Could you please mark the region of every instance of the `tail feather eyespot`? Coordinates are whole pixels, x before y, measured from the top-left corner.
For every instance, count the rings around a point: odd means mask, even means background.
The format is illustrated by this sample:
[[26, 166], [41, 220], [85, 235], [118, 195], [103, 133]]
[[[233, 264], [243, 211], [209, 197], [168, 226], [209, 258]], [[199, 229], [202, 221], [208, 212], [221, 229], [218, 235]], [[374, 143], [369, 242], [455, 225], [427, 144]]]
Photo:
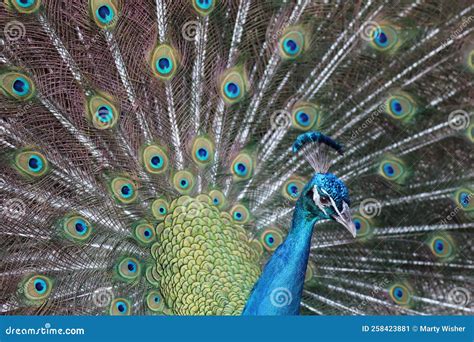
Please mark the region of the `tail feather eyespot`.
[[134, 202], [137, 198], [137, 185], [131, 179], [124, 177], [117, 177], [112, 180], [111, 185], [111, 189], [115, 199], [122, 203], [127, 204]]
[[293, 60], [297, 58], [302, 55], [307, 48], [308, 42], [307, 32], [301, 27], [297, 26], [293, 26], [288, 28], [284, 33], [280, 39], [278, 43], [279, 53], [282, 59], [289, 60]]
[[89, 4], [92, 17], [99, 28], [105, 29], [113, 27], [115, 25], [118, 18], [119, 12], [118, 8], [113, 0], [89, 0]]
[[[41, 4], [41, 0], [11, 0], [10, 3], [13, 8], [20, 13], [26, 14], [30, 14], [36, 12], [40, 8]], [[8, 5], [8, 0], [7, 3]]]
[[26, 101], [31, 99], [36, 93], [36, 88], [34, 83], [32, 79], [24, 73], [12, 71], [0, 74], [0, 91], [6, 96], [13, 99], [20, 101]]
[[22, 286], [23, 292], [27, 299], [34, 301], [42, 301], [46, 299], [50, 296], [52, 289], [53, 284], [52, 279], [44, 275], [33, 275], [25, 280]]
[[213, 10], [216, 4], [216, 0], [191, 0], [192, 4], [194, 8], [200, 15], [205, 16], [211, 13]]
[[123, 259], [118, 263], [117, 268], [118, 275], [124, 280], [128, 281], [132, 281], [138, 279], [141, 275], [141, 266], [137, 259], [130, 257], [128, 257]]
[[111, 101], [111, 97], [107, 95], [94, 95], [88, 99], [87, 105], [87, 109], [88, 117], [92, 124], [96, 129], [103, 130], [113, 128], [117, 124], [119, 117], [120, 112], [117, 106]]
[[246, 95], [248, 91], [249, 86], [249, 82], [246, 73], [244, 69], [240, 67], [235, 67], [226, 71], [221, 77], [219, 88], [220, 93], [221, 97], [227, 104], [231, 105], [236, 103], [242, 100]]
[[16, 168], [22, 173], [26, 175], [34, 178], [38, 178], [43, 176], [48, 173], [49, 169], [49, 163], [45, 156], [41, 153], [36, 151], [25, 150], [16, 154], [14, 161]]
[[129, 301], [123, 298], [116, 298], [111, 302], [109, 311], [110, 315], [124, 316], [132, 314], [131, 313], [131, 305]]
[[270, 227], [261, 232], [260, 237], [260, 241], [265, 249], [269, 252], [273, 252], [275, 250], [280, 246], [283, 241], [284, 236], [282, 231], [279, 229], [275, 227]]
[[92, 231], [92, 227], [89, 221], [85, 218], [79, 215], [71, 215], [64, 220], [63, 225], [63, 230], [67, 237], [73, 240], [78, 241], [84, 241], [88, 239], [91, 235]]
[[166, 44], [162, 44], [157, 46], [152, 53], [151, 64], [152, 71], [155, 77], [159, 79], [164, 81], [168, 81], [172, 79], [175, 75], [178, 69], [179, 63], [179, 56], [176, 50], [171, 46]]

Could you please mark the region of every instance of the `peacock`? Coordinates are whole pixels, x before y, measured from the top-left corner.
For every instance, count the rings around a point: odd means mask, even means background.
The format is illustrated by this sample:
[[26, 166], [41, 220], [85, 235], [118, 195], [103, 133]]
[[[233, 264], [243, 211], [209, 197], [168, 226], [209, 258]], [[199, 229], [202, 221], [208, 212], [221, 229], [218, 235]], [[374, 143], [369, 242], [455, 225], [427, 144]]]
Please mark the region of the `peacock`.
[[473, 264], [473, 142], [474, 4], [470, 1], [295, 0], [3, 0], [0, 7], [0, 114], [1, 140], [0, 313], [9, 315], [472, 315]]

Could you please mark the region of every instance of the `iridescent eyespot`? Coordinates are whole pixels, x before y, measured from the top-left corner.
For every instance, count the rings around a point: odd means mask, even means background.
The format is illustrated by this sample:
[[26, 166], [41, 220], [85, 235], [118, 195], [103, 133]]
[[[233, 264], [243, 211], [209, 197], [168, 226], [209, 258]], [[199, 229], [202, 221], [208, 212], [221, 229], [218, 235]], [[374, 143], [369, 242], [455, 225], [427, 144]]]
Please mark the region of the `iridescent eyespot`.
[[131, 311], [131, 307], [129, 301], [123, 298], [116, 298], [111, 302], [109, 311], [110, 315], [130, 315]]
[[293, 176], [288, 179], [283, 185], [282, 190], [282, 195], [289, 200], [294, 202], [298, 199], [304, 187], [305, 183], [303, 179], [299, 177]]
[[160, 57], [156, 62], [156, 68], [161, 75], [165, 75], [170, 73], [173, 69], [173, 61], [168, 57]]
[[289, 27], [285, 32], [280, 39], [278, 44], [280, 56], [284, 59], [289, 60], [295, 59], [303, 53], [306, 48], [307, 40], [305, 31], [299, 27]]
[[353, 218], [353, 222], [355, 226], [356, 230], [356, 237], [359, 238], [364, 238], [369, 237], [373, 230], [373, 225], [369, 218], [368, 219], [360, 215], [356, 214], [354, 214], [352, 218]]
[[214, 205], [220, 209], [224, 208], [226, 205], [226, 199], [224, 195], [221, 191], [217, 190], [212, 190], [211, 192], [210, 190], [209, 196], [211, 200], [213, 205]]
[[254, 165], [252, 157], [246, 153], [240, 153], [233, 161], [231, 167], [231, 171], [236, 181], [241, 180], [246, 180], [252, 177]]
[[394, 50], [399, 44], [399, 35], [397, 31], [393, 26], [386, 24], [382, 24], [375, 27], [371, 32], [371, 36], [370, 45], [377, 50], [382, 51]]
[[152, 212], [154, 217], [158, 220], [163, 220], [167, 214], [169, 209], [169, 204], [165, 199], [161, 198], [155, 200], [152, 204]]
[[46, 276], [40, 275], [35, 275], [26, 279], [22, 286], [23, 286], [23, 292], [27, 299], [35, 301], [39, 300], [43, 300], [47, 298], [51, 294], [52, 288], [52, 282], [50, 278]]
[[149, 145], [143, 150], [142, 157], [142, 162], [147, 172], [154, 174], [161, 174], [167, 171], [169, 164], [169, 160], [168, 155], [163, 148], [157, 145]]
[[0, 75], [0, 90], [2, 94], [13, 99], [21, 101], [25, 101], [30, 99], [34, 96], [35, 92], [35, 86], [32, 80], [26, 75], [21, 73], [15, 72], [8, 72]]
[[386, 101], [385, 105], [387, 114], [391, 116], [396, 119], [403, 120], [408, 120], [412, 117], [417, 113], [417, 104], [411, 96], [406, 93], [397, 93], [397, 94], [390, 96]]
[[407, 306], [411, 304], [412, 298], [412, 291], [408, 286], [404, 284], [399, 283], [391, 286], [388, 291], [391, 298], [396, 304], [403, 306]]
[[89, 238], [91, 234], [92, 230], [91, 225], [88, 220], [81, 216], [77, 215], [73, 215], [66, 218], [63, 223], [63, 231], [68, 238], [79, 241], [83, 241]]
[[162, 311], [165, 307], [164, 301], [162, 297], [160, 292], [156, 290], [149, 292], [146, 298], [146, 303], [148, 308], [152, 311], [157, 312]]
[[164, 44], [162, 45], [158, 45], [154, 50], [152, 54], [151, 65], [153, 73], [156, 77], [162, 80], [166, 81], [171, 79], [176, 73], [178, 66], [179, 61], [177, 52], [170, 45]]
[[92, 123], [95, 128], [101, 130], [112, 128], [116, 125], [119, 117], [119, 111], [117, 107], [110, 101], [111, 97], [107, 95], [102, 96], [100, 95], [94, 95], [88, 99], [87, 106], [87, 110], [88, 116]]
[[192, 157], [195, 163], [199, 166], [203, 167], [209, 165], [213, 161], [214, 155], [214, 145], [211, 140], [205, 137], [197, 137], [193, 143], [192, 152]]
[[15, 79], [12, 86], [12, 91], [17, 95], [21, 97], [22, 96], [24, 96], [28, 94], [30, 90], [30, 86], [28, 81], [23, 77], [19, 77]]
[[209, 14], [214, 9], [215, 5], [215, 0], [191, 0], [192, 4], [195, 9], [199, 14], [204, 16]]
[[237, 83], [229, 81], [230, 82], [226, 82], [224, 87], [225, 95], [229, 98], [233, 99], [237, 98], [240, 94], [241, 90], [240, 91], [240, 87]]
[[250, 213], [248, 209], [243, 205], [241, 204], [236, 204], [238, 205], [234, 205], [230, 211], [231, 216], [236, 223], [244, 224], [248, 222], [250, 219]]
[[260, 240], [263, 246], [267, 251], [271, 252], [275, 250], [280, 246], [283, 241], [283, 233], [280, 229], [276, 228], [266, 228], [260, 235]]
[[137, 197], [136, 184], [131, 180], [127, 178], [123, 177], [118, 177], [113, 179], [111, 185], [114, 196], [117, 200], [123, 203], [127, 204], [131, 203], [135, 201]]
[[98, 7], [96, 11], [96, 15], [97, 19], [101, 21], [101, 23], [105, 24], [109, 24], [114, 18], [114, 12], [112, 8], [110, 6], [106, 5], [101, 5], [103, 6]]
[[125, 280], [134, 280], [141, 276], [141, 267], [137, 259], [129, 257], [130, 258], [125, 258], [118, 264], [117, 269], [119, 276]]
[[454, 199], [458, 207], [462, 209], [463, 211], [470, 212], [474, 210], [474, 191], [466, 187], [461, 187], [454, 195]]
[[247, 76], [244, 70], [240, 67], [236, 67], [231, 69], [227, 70], [221, 78], [220, 87], [220, 93], [223, 100], [228, 104], [233, 104], [238, 102], [243, 99], [247, 92], [249, 86]]
[[36, 11], [40, 8], [41, 2], [40, 0], [12, 0], [11, 2], [13, 6], [17, 11], [21, 13], [28, 14], [32, 13]]
[[20, 7], [25, 8], [31, 7], [35, 2], [35, 0], [15, 0], [15, 1]]
[[179, 193], [183, 194], [187, 194], [191, 192], [193, 190], [195, 183], [194, 175], [191, 172], [183, 170], [184, 171], [180, 171], [176, 172], [173, 178], [173, 184], [175, 188]]
[[98, 108], [95, 114], [97, 118], [100, 122], [105, 124], [109, 123], [113, 120], [114, 116], [113, 111], [111, 107], [106, 105], [103, 105]]
[[143, 244], [147, 245], [153, 243], [155, 239], [155, 232], [154, 228], [151, 224], [147, 223], [140, 223], [135, 226], [134, 233], [136, 239]]
[[118, 11], [117, 7], [115, 5], [113, 0], [89, 0], [91, 11], [93, 15], [94, 20], [100, 28], [109, 28], [113, 26], [116, 22]]
[[408, 175], [407, 168], [403, 161], [394, 157], [390, 156], [384, 158], [379, 165], [379, 174], [388, 180], [393, 181], [397, 183], [402, 183]]
[[319, 108], [315, 104], [303, 102], [299, 102], [293, 107], [292, 112], [292, 126], [297, 129], [305, 131], [318, 128], [320, 126], [321, 116]]
[[445, 260], [451, 258], [454, 254], [454, 243], [448, 234], [439, 235], [441, 234], [435, 234], [428, 240], [428, 244], [432, 253], [437, 257]]
[[38, 152], [32, 151], [25, 151], [18, 153], [15, 157], [15, 165], [18, 170], [24, 174], [33, 177], [40, 177], [45, 175], [49, 170], [49, 164], [47, 160], [44, 155]]

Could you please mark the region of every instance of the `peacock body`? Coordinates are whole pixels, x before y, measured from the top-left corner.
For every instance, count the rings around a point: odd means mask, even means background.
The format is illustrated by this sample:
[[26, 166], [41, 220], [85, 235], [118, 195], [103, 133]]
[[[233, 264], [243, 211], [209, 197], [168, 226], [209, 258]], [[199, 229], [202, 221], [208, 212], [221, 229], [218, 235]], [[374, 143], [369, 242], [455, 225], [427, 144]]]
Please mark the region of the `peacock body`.
[[472, 2], [343, 1], [88, 0], [4, 0], [0, 12], [3, 35], [0, 50], [1, 183], [2, 217], [1, 228], [0, 301], [2, 314], [223, 315], [250, 314], [401, 314], [472, 314], [473, 158], [472, 98], [474, 9]]

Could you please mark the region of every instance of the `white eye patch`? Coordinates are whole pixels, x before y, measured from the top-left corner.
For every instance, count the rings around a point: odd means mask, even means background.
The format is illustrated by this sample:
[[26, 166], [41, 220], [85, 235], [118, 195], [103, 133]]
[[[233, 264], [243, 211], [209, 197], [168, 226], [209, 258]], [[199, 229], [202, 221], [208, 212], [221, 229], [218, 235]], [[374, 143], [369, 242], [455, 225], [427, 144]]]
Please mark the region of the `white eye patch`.
[[325, 194], [326, 194], [329, 199], [329, 201], [322, 198], [319, 193], [317, 186], [313, 186], [313, 200], [320, 210], [324, 212], [327, 216], [326, 208], [330, 206], [332, 202], [334, 206], [334, 202], [327, 192], [323, 189], [320, 190]]
[[342, 206], [342, 211], [339, 210], [333, 198], [323, 189], [320, 191], [325, 194], [329, 199], [328, 203], [324, 203], [318, 191], [317, 186], [313, 186], [313, 200], [320, 210], [329, 216], [326, 210], [328, 207], [332, 206], [335, 212], [335, 215], [332, 215], [333, 219], [344, 226], [350, 232], [353, 237], [356, 237], [356, 231], [355, 224], [353, 223], [349, 206], [344, 200]]

